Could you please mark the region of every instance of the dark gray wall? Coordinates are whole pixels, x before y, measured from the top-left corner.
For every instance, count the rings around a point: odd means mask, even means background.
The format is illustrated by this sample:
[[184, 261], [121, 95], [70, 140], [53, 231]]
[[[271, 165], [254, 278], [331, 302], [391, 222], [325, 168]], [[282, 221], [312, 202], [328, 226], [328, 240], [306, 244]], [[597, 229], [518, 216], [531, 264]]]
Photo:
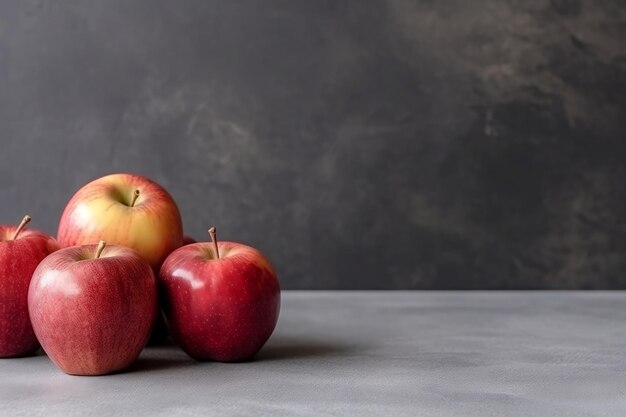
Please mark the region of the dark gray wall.
[[207, 226], [217, 224], [223, 238], [248, 242], [265, 250], [276, 265], [284, 288], [626, 288], [626, 17], [624, 1], [525, 0], [433, 1], [384, 0], [376, 1], [167, 1], [3, 0], [0, 4], [0, 221], [17, 222], [26, 211], [35, 217], [34, 224], [53, 233], [66, 200], [84, 183], [109, 172], [130, 171], [148, 175], [167, 187], [179, 203], [187, 232], [204, 239]]

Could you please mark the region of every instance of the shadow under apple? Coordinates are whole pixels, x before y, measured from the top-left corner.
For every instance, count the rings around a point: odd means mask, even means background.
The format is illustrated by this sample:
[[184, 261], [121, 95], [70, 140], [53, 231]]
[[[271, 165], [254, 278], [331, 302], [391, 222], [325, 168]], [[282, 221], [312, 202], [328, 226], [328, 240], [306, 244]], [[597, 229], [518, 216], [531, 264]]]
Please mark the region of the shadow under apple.
[[[295, 360], [301, 360], [340, 357], [354, 350], [351, 346], [331, 341], [325, 341], [278, 337], [270, 340], [267, 345], [263, 347], [259, 353], [249, 360], [237, 363], [242, 363]], [[138, 359], [128, 368], [120, 373], [128, 373], [160, 371], [197, 366], [204, 363], [218, 363], [211, 361], [196, 361], [183, 352], [180, 348], [173, 344], [158, 347], [150, 346], [146, 347]]]
[[324, 358], [339, 357], [344, 355], [353, 349], [351, 346], [331, 341], [312, 340], [280, 337], [276, 337], [271, 339], [251, 361], [269, 361], [288, 360], [318, 358]]
[[158, 346], [147, 346], [129, 368], [124, 371], [129, 373], [165, 370], [188, 367], [198, 363], [184, 353], [179, 347], [170, 342], [166, 342]]

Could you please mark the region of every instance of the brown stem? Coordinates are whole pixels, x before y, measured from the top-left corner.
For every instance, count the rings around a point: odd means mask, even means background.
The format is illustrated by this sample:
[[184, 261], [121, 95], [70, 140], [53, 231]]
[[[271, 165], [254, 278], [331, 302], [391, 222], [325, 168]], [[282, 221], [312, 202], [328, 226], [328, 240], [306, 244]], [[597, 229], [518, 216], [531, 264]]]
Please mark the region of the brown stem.
[[101, 258], [100, 257], [106, 245], [106, 242], [103, 240], [101, 240], [98, 245], [96, 249], [96, 252], [94, 258], [95, 259]]
[[140, 193], [139, 189], [135, 189], [133, 193], [132, 199], [131, 200], [130, 207], [134, 207], [135, 203], [138, 198], [140, 194]]
[[16, 229], [12, 238], [12, 240], [15, 240], [23, 230], [27, 223], [29, 223], [31, 221], [31, 217], [29, 215], [25, 215], [22, 220], [21, 222]]
[[209, 233], [214, 246], [215, 256], [216, 254], [217, 259], [220, 259], [220, 257], [217, 240], [216, 229], [215, 227], [211, 227], [208, 231]]

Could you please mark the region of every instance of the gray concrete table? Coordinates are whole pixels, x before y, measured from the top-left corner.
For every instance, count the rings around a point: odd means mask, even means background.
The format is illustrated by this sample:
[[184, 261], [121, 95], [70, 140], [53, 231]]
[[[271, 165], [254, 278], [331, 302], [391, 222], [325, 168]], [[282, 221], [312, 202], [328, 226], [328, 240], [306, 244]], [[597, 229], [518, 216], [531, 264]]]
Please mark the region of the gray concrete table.
[[174, 346], [147, 348], [130, 372], [104, 377], [72, 377], [59, 372], [43, 354], [32, 358], [0, 360], [0, 416], [83, 416], [87, 415], [134, 416], [283, 415], [308, 416], [626, 416], [626, 293], [568, 292], [284, 292], [281, 317], [276, 332], [255, 361], [239, 364], [195, 363]]

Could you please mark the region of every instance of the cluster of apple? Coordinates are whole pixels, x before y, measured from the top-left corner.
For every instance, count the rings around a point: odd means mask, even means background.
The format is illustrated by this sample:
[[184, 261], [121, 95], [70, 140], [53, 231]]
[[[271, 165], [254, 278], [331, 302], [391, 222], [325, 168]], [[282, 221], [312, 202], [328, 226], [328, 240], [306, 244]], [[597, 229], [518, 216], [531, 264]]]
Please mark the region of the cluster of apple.
[[197, 243], [183, 235], [181, 216], [174, 200], [164, 188], [147, 178], [129, 174], [112, 174], [93, 181], [81, 188], [68, 203], [61, 217], [57, 239], [38, 231], [25, 228], [30, 219], [27, 215], [19, 226], [0, 226], [0, 358], [33, 355], [40, 346], [60, 369], [71, 375], [101, 375], [125, 369], [138, 357], [163, 313], [173, 340], [192, 357], [199, 360], [240, 361], [253, 357], [268, 340], [276, 325], [280, 307], [280, 288], [274, 269], [259, 251], [243, 244], [217, 240], [215, 228], [209, 229], [210, 241]]

